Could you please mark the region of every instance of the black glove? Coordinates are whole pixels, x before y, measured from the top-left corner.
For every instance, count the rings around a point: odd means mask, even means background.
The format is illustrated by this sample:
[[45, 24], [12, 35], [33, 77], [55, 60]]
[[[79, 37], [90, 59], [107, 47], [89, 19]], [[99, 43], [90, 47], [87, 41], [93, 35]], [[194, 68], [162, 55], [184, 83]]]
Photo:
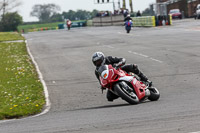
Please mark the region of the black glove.
[[123, 63], [121, 62], [118, 63], [113, 65], [113, 67], [117, 69], [123, 65]]

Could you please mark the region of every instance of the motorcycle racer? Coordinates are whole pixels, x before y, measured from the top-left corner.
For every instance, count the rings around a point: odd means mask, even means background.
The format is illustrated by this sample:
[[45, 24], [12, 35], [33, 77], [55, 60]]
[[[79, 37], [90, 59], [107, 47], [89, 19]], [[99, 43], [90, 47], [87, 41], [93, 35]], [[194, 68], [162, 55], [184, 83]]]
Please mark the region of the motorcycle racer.
[[67, 18], [66, 23], [68, 29], [69, 31], [72, 23], [69, 19], [68, 19]]
[[125, 17], [124, 22], [129, 21], [131, 20], [132, 22], [132, 17], [131, 19], [130, 14], [128, 14], [126, 18]]
[[130, 14], [128, 14], [126, 18], [124, 20], [125, 30], [126, 28], [127, 33], [131, 33], [130, 32], [133, 22], [132, 24], [132, 17], [131, 19]]
[[[95, 52], [92, 57], [92, 61], [95, 66], [96, 66], [95, 73], [96, 76], [99, 81], [100, 81], [99, 76], [98, 70], [101, 65], [111, 65], [115, 67], [116, 66], [121, 66], [121, 69], [128, 73], [130, 72], [134, 72], [133, 73], [138, 75], [140, 77], [141, 81], [148, 82], [151, 87], [152, 83], [142, 72], [141, 72], [136, 64], [131, 64], [125, 65], [126, 61], [125, 58], [121, 58], [109, 56], [103, 56], [105, 55], [101, 52]], [[110, 91], [108, 89], [107, 93], [107, 97], [108, 101], [113, 101], [113, 100], [118, 98], [118, 96], [114, 94]], [[104, 89], [106, 88], [102, 88], [100, 89]]]

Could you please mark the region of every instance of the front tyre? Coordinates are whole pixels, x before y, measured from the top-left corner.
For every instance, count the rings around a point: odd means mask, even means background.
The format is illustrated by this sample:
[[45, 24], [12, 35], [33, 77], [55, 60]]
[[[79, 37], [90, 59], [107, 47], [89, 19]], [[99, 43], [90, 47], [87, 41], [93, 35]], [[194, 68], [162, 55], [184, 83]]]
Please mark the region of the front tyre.
[[130, 30], [127, 30], [127, 33], [130, 33]]
[[122, 99], [126, 101], [130, 104], [138, 104], [139, 103], [139, 99], [138, 98], [135, 94], [134, 92], [131, 92], [127, 90], [126, 86], [123, 86], [125, 85], [129, 86], [124, 82], [122, 83], [123, 85], [122, 85], [119, 83], [115, 84], [114, 87], [115, 92], [117, 92], [118, 96], [122, 98]]
[[150, 96], [147, 98], [151, 101], [156, 101], [160, 98], [160, 94], [158, 90], [156, 90], [158, 89], [154, 87], [150, 87], [148, 88], [150, 92]]

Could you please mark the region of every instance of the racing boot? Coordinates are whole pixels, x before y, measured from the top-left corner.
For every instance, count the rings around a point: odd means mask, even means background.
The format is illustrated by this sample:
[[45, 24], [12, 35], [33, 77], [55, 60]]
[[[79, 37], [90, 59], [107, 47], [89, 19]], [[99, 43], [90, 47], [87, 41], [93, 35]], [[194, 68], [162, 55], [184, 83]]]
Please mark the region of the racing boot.
[[115, 94], [108, 90], [107, 92], [107, 96], [106, 96], [108, 101], [110, 102], [114, 102], [112, 101], [116, 99], [120, 97], [116, 95]]
[[138, 75], [141, 79], [141, 81], [147, 82], [149, 85], [150, 88], [152, 85], [152, 81], [150, 81], [141, 71]]
[[149, 85], [150, 88], [152, 85], [152, 81], [148, 80], [148, 78], [141, 72], [136, 64], [133, 64], [132, 69], [133, 67], [132, 72], [136, 74], [140, 77], [141, 81], [147, 82]]

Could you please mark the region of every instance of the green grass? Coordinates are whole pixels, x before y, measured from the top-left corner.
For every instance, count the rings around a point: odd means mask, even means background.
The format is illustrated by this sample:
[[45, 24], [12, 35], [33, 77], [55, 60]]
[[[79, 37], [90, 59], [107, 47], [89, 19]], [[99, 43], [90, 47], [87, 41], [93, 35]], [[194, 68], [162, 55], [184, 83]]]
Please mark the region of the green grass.
[[[37, 24], [30, 24], [17, 26], [19, 27], [17, 28], [19, 32], [22, 32], [22, 29], [24, 29], [24, 32], [30, 32], [37, 31], [41, 31], [41, 29], [46, 30], [48, 29], [53, 30], [58, 29], [58, 24], [63, 24], [66, 22], [56, 22], [54, 23]], [[73, 22], [77, 22], [86, 21], [84, 20], [80, 20], [76, 21], [71, 21]], [[91, 24], [91, 21], [90, 22]]]
[[57, 22], [55, 23], [38, 24], [26, 25], [22, 25], [18, 26], [18, 31], [21, 32], [23, 28], [25, 31], [25, 32], [29, 32], [29, 29], [33, 29], [46, 28], [54, 28], [58, 27], [58, 24], [61, 24], [65, 22]]
[[[6, 43], [0, 42], [0, 119], [18, 118], [35, 114], [41, 112], [45, 103], [45, 99], [43, 91], [43, 87], [41, 83], [38, 78], [35, 68], [29, 56], [28, 55], [26, 48], [26, 44], [24, 42]], [[0, 33], [3, 34], [5, 33]]]
[[0, 32], [0, 42], [5, 41], [9, 41], [20, 40], [24, 40], [24, 38], [19, 34], [15, 32]]

